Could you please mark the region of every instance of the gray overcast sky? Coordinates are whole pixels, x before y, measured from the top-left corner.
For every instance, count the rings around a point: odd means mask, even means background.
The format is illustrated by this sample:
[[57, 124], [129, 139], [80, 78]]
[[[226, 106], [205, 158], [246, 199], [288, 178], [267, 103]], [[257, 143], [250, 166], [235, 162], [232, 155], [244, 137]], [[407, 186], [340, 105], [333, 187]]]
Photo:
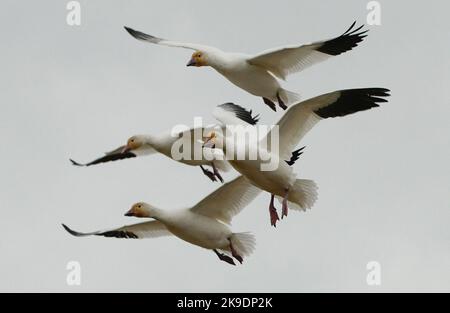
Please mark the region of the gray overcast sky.
[[[20, 1], [4, 0], [0, 14], [2, 34], [0, 66], [1, 103], [0, 114], [2, 153], [0, 188], [1, 225], [0, 291], [214, 291], [290, 291], [450, 291], [449, 120], [450, 108], [449, 79], [448, 2], [382, 1], [382, 26], [372, 26], [368, 38], [357, 49], [290, 77], [285, 86], [301, 93], [304, 99], [338, 89], [360, 87], [386, 87], [392, 90], [390, 101], [379, 109], [321, 123], [300, 143], [308, 148], [296, 166], [300, 177], [314, 179], [320, 187], [319, 199], [313, 209], [306, 213], [294, 212], [275, 229], [269, 227], [267, 208], [269, 195], [263, 194], [235, 219], [233, 229], [257, 234], [257, 251], [242, 266], [232, 267], [218, 260], [214, 254], [172, 238], [138, 241], [70, 237], [60, 226], [61, 221], [83, 232], [135, 222], [122, 216], [132, 203], [143, 200], [167, 209], [192, 205], [219, 186], [208, 181], [198, 168], [182, 166], [158, 155], [90, 168], [73, 168], [68, 158], [87, 160], [122, 143], [131, 135], [138, 133], [158, 133], [180, 123], [192, 125], [194, 116], [203, 116], [212, 123], [211, 111], [218, 104], [232, 100], [261, 114], [263, 123], [273, 123], [279, 118], [257, 99], [236, 88], [210, 69], [185, 68], [190, 51], [142, 44], [123, 31], [123, 24], [163, 37], [213, 45], [225, 50], [253, 53], [284, 44], [302, 43], [329, 38], [341, 33], [356, 19], [361, 23], [366, 21], [366, 1], [147, 1], [82, 1], [82, 26], [70, 28], [66, 23], [66, 1]], [[66, 263], [73, 260], [81, 263], [83, 283], [78, 288], [66, 285]], [[373, 260], [380, 262], [382, 269], [382, 286], [366, 286], [366, 263]], [[237, 174], [231, 171], [225, 178], [230, 179]]]

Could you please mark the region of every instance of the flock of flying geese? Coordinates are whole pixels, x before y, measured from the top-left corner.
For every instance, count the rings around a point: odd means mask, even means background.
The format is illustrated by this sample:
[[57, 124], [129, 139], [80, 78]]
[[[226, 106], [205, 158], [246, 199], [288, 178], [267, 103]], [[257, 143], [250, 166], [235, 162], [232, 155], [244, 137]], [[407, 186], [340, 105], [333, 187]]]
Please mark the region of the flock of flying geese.
[[[367, 36], [367, 30], [362, 30], [363, 26], [355, 28], [356, 21], [342, 35], [332, 39], [304, 45], [287, 46], [268, 50], [256, 55], [223, 52], [216, 47], [172, 41], [156, 37], [125, 27], [126, 31], [136, 39], [154, 44], [195, 50], [186, 66], [210, 66], [238, 87], [262, 99], [265, 104], [276, 112], [278, 106], [286, 112], [278, 122], [279, 140], [278, 149], [257, 146], [259, 156], [267, 153], [280, 160], [276, 169], [269, 171], [261, 171], [262, 159], [193, 159], [182, 159], [176, 161], [192, 166], [199, 166], [204, 174], [213, 181], [224, 181], [219, 171], [227, 171], [231, 166], [242, 175], [222, 186], [192, 207], [187, 209], [166, 211], [143, 202], [135, 203], [124, 216], [153, 219], [145, 222], [109, 230], [86, 233], [77, 232], [63, 225], [70, 234], [78, 237], [95, 235], [109, 237], [138, 239], [174, 235], [192, 244], [214, 251], [220, 260], [235, 265], [234, 259], [242, 264], [244, 258], [252, 253], [255, 247], [255, 239], [251, 233], [233, 233], [229, 226], [233, 218], [263, 191], [271, 194], [269, 209], [271, 225], [275, 227], [280, 218], [274, 203], [275, 197], [281, 204], [281, 218], [288, 216], [288, 208], [305, 211], [313, 206], [317, 198], [317, 186], [312, 180], [298, 179], [292, 166], [302, 153], [303, 148], [295, 150], [299, 142], [316, 123], [323, 119], [344, 116], [377, 107], [389, 97], [389, 90], [382, 88], [366, 88], [335, 91], [300, 102], [298, 94], [284, 89], [279, 82], [289, 75], [298, 72], [316, 63], [351, 50]], [[233, 144], [221, 133], [213, 130], [215, 126], [226, 129], [228, 125], [243, 125], [255, 128], [259, 119], [252, 112], [232, 103], [225, 103], [216, 108], [212, 114], [221, 124], [210, 126], [212, 130], [202, 129], [206, 135], [201, 142], [193, 140], [194, 136], [186, 136], [194, 148], [209, 149], [227, 152], [227, 145]], [[126, 144], [89, 163], [83, 164], [70, 160], [75, 166], [90, 166], [102, 163], [158, 153], [174, 159], [171, 153], [172, 146], [179, 138], [168, 132], [157, 135], [139, 135], [129, 138]], [[185, 132], [192, 133], [197, 129], [191, 128]]]

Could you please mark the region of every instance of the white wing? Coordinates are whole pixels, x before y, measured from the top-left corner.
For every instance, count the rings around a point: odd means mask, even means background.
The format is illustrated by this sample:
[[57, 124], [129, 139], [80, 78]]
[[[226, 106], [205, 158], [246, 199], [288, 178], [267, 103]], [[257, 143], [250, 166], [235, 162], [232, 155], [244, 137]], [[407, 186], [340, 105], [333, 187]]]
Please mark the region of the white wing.
[[261, 190], [253, 185], [243, 176], [240, 176], [232, 181], [225, 184], [196, 204], [191, 210], [196, 213], [220, 220], [225, 223], [230, 224], [233, 217], [239, 213], [244, 208], [257, 197]]
[[125, 26], [125, 29], [130, 35], [139, 40], [155, 44], [167, 46], [172, 47], [177, 47], [194, 50], [199, 51], [214, 51], [219, 49], [212, 47], [204, 45], [191, 43], [187, 43], [172, 41], [156, 37], [130, 28]]
[[260, 66], [265, 68], [281, 79], [285, 79], [290, 74], [304, 70], [308, 67], [325, 60], [330, 57], [339, 55], [357, 46], [367, 35], [368, 30], [359, 32], [364, 25], [352, 30], [356, 23], [355, 21], [346, 32], [340, 36], [326, 41], [317, 42], [310, 44], [298, 46], [288, 46], [265, 51], [260, 54], [249, 59], [248, 62], [254, 65]]
[[[319, 121], [323, 119], [344, 116], [361, 111], [367, 110], [379, 106], [378, 103], [388, 102], [383, 97], [389, 96], [389, 89], [377, 88], [368, 88], [364, 89], [354, 89], [337, 91], [326, 94], [295, 104], [289, 108], [277, 124], [279, 128], [279, 141], [280, 157], [285, 160], [289, 160], [293, 150], [306, 133]], [[267, 146], [270, 148], [270, 139]], [[268, 134], [269, 139], [271, 134]]]
[[253, 116], [251, 110], [247, 110], [240, 106], [233, 103], [225, 103], [216, 107], [213, 112], [213, 116], [224, 125], [241, 125], [245, 126], [250, 125], [256, 125], [259, 119], [259, 115]]
[[73, 230], [63, 224], [64, 229], [72, 235], [77, 237], [94, 236], [99, 236], [119, 238], [132, 239], [154, 238], [159, 237], [172, 235], [170, 231], [159, 221], [149, 221], [151, 222], [146, 222], [113, 229], [88, 233], [81, 233]]

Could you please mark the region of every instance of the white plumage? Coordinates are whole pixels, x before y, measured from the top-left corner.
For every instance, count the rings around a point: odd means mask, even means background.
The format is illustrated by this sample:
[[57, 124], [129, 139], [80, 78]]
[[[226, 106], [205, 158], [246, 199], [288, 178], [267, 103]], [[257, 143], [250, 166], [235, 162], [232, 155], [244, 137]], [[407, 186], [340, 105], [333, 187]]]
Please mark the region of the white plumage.
[[256, 198], [261, 191], [252, 184], [242, 175], [230, 182], [225, 184], [206, 197], [190, 209], [169, 210], [162, 210], [145, 203], [136, 203], [125, 215], [143, 218], [152, 218], [156, 220], [108, 230], [85, 233], [77, 232], [64, 225], [65, 229], [71, 234], [78, 237], [89, 236], [98, 236], [133, 239], [151, 238], [174, 235], [192, 244], [214, 251], [220, 259], [234, 265], [232, 258], [222, 252], [229, 253], [242, 264], [243, 257], [251, 254], [255, 247], [255, 240], [253, 235], [249, 233], [233, 233], [227, 224], [231, 223], [232, 218]]
[[277, 78], [284, 79], [289, 75], [303, 70], [310, 66], [329, 58], [343, 53], [356, 47], [366, 36], [367, 31], [360, 31], [363, 26], [354, 29], [355, 21], [344, 34], [333, 39], [302, 45], [291, 45], [268, 50], [256, 55], [251, 55], [240, 53], [228, 53], [217, 48], [204, 45], [172, 41], [156, 37], [125, 27], [128, 32], [136, 39], [160, 45], [190, 49], [195, 51], [187, 66], [211, 66], [236, 86], [258, 97], [262, 97], [264, 101], [271, 109], [276, 110], [276, 102], [283, 110], [299, 99], [299, 94], [283, 89]]
[[[205, 139], [205, 136], [218, 127], [223, 127], [223, 125], [212, 125], [206, 127], [192, 128], [174, 133], [170, 131], [156, 135], [135, 135], [128, 139], [127, 144], [119, 147], [107, 153], [103, 156], [88, 163], [82, 164], [71, 159], [72, 164], [79, 166], [90, 166], [107, 162], [149, 155], [159, 153], [169, 158], [190, 166], [200, 166], [204, 174], [213, 181], [224, 181], [219, 171], [228, 171], [230, 167], [226, 160], [223, 160], [222, 155], [215, 155], [213, 150], [210, 158], [206, 158], [203, 153], [202, 143], [198, 139]], [[219, 106], [225, 113], [223, 117], [227, 125], [255, 125], [258, 121], [257, 116], [252, 116], [252, 111], [248, 111], [237, 105], [230, 103], [226, 103]], [[205, 166], [211, 166], [213, 171], [206, 169]], [[179, 155], [174, 155], [174, 152], [180, 152]], [[190, 149], [184, 154], [184, 149]]]
[[[380, 106], [377, 104], [388, 101], [383, 98], [389, 96], [389, 90], [381, 88], [365, 88], [336, 91], [297, 103], [290, 107], [276, 125], [279, 133], [274, 139], [278, 141], [278, 146], [274, 144], [271, 132], [259, 142], [253, 142], [247, 143], [246, 149], [252, 148], [258, 152], [255, 159], [239, 159], [235, 153], [230, 155], [229, 151], [239, 151], [241, 147], [236, 147], [235, 138], [228, 133], [226, 137], [220, 132], [215, 132], [207, 140], [205, 144], [222, 150], [233, 167], [252, 182], [256, 186], [272, 194], [271, 203], [269, 208], [271, 213], [271, 223], [274, 227], [279, 219], [273, 204], [274, 197], [280, 199], [283, 204], [283, 216], [287, 215], [287, 205], [298, 210], [305, 210], [312, 207], [317, 197], [317, 187], [313, 181], [297, 179], [297, 175], [291, 166], [299, 157], [298, 151], [293, 151], [305, 134], [319, 121], [323, 119], [347, 115]], [[213, 114], [222, 123], [227, 122], [222, 109], [216, 109]], [[270, 160], [276, 164], [272, 170], [263, 170], [268, 163], [267, 158], [264, 159], [260, 156], [270, 156]], [[261, 143], [267, 139], [267, 146]], [[227, 127], [226, 132], [233, 132]]]

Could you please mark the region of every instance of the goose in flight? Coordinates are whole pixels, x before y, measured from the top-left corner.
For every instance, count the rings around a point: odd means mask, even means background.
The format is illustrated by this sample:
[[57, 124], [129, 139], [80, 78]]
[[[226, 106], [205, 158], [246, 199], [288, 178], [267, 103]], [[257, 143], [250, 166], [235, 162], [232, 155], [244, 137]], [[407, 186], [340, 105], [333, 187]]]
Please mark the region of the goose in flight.
[[[90, 166], [107, 162], [132, 158], [149, 155], [156, 153], [160, 153], [172, 159], [191, 166], [199, 166], [204, 174], [214, 182], [218, 179], [223, 183], [223, 179], [219, 171], [228, 171], [230, 167], [225, 160], [215, 157], [211, 160], [206, 158], [203, 153], [196, 154], [196, 151], [202, 151], [202, 143], [195, 140], [196, 136], [203, 136], [207, 134], [218, 125], [208, 126], [209, 127], [194, 128], [178, 133], [178, 136], [173, 136], [172, 131], [157, 135], [136, 135], [129, 138], [126, 144], [108, 152], [103, 156], [87, 163], [80, 163], [70, 159], [71, 163], [76, 166]], [[253, 116], [251, 111], [246, 110], [240, 106], [230, 103], [226, 103], [219, 106], [223, 109], [224, 118], [226, 115], [228, 124], [239, 125], [255, 125], [258, 121], [258, 116]], [[174, 158], [172, 154], [172, 149], [175, 144], [184, 147], [190, 147], [191, 154], [186, 158]], [[213, 171], [211, 171], [204, 166], [211, 166]]]
[[299, 95], [283, 88], [277, 79], [285, 80], [288, 75], [301, 71], [312, 65], [351, 50], [359, 44], [367, 35], [368, 30], [362, 31], [364, 25], [355, 28], [356, 22], [354, 22], [345, 33], [332, 39], [303, 45], [293, 45], [267, 50], [256, 55], [250, 55], [239, 53], [230, 53], [222, 51], [217, 48], [203, 45], [166, 40], [126, 27], [126, 31], [136, 39], [147, 42], [160, 45], [190, 49], [195, 51], [187, 65], [197, 67], [210, 66], [238, 87], [256, 96], [263, 98], [264, 103], [268, 105], [272, 110], [276, 111], [276, 102], [283, 110], [299, 99]]
[[[205, 147], [219, 149], [223, 151], [232, 167], [248, 179], [256, 186], [270, 193], [271, 197], [269, 208], [271, 225], [275, 227], [279, 217], [274, 204], [275, 197], [282, 203], [282, 218], [288, 214], [288, 207], [304, 211], [312, 207], [317, 197], [316, 184], [310, 180], [298, 179], [292, 167], [302, 151], [302, 149], [292, 152], [303, 137], [315, 124], [324, 119], [344, 116], [377, 107], [381, 104], [388, 101], [384, 98], [389, 96], [389, 90], [381, 88], [366, 88], [362, 89], [341, 90], [326, 94], [292, 105], [275, 126], [278, 132], [278, 146], [267, 140], [275, 128], [270, 131], [264, 139], [256, 143], [256, 159], [240, 159], [233, 155], [228, 153], [227, 148], [232, 147], [232, 152], [237, 151], [239, 147], [234, 147], [235, 143], [233, 136], [229, 136], [228, 129], [225, 137], [221, 130], [211, 132], [204, 144]], [[273, 170], [262, 170], [262, 165], [269, 157], [277, 162]], [[219, 107], [213, 113], [217, 120], [227, 120], [222, 111]], [[264, 140], [265, 144], [261, 144]]]
[[235, 266], [233, 258], [242, 263], [244, 258], [252, 253], [255, 247], [255, 237], [249, 233], [238, 233], [232, 232], [229, 226], [233, 217], [257, 197], [260, 191], [243, 176], [239, 176], [234, 180], [223, 185], [191, 208], [178, 210], [163, 210], [142, 202], [133, 205], [125, 215], [143, 218], [152, 218], [152, 221], [122, 227], [109, 230], [86, 233], [81, 233], [73, 230], [63, 224], [64, 229], [74, 236], [81, 237], [94, 235], [108, 237], [132, 239], [140, 239], [174, 235], [187, 242], [215, 252], [219, 259]]

